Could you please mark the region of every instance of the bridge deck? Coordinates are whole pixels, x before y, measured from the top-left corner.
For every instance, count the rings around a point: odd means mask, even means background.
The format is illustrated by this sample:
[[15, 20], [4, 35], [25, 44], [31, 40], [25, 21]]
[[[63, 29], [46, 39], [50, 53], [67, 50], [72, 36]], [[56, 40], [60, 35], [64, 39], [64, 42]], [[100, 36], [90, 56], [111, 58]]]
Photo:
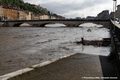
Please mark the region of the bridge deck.
[[[116, 68], [110, 61], [108, 61], [107, 57], [98, 56], [88, 55], [80, 54], [76, 54], [74, 55], [64, 59], [62, 59], [46, 66], [38, 68], [36, 68], [32, 71], [16, 77], [9, 79], [12, 80], [88, 80], [87, 78], [93, 77], [97, 77], [99, 78], [104, 76], [105, 77], [111, 77], [116, 78], [118, 76]], [[100, 80], [102, 79], [98, 79], [96, 80]], [[113, 80], [115, 79], [110, 79]], [[91, 80], [93, 80], [92, 78]]]

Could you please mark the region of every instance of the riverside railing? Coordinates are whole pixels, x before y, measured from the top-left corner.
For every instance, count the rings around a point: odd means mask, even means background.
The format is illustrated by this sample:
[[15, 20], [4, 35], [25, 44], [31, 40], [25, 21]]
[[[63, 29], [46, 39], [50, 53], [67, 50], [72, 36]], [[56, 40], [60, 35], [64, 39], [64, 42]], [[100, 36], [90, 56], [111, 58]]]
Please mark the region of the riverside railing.
[[109, 58], [112, 62], [113, 60], [113, 64], [116, 65], [117, 71], [118, 69], [119, 77], [120, 75], [120, 23], [119, 25], [117, 24], [113, 21], [111, 21], [110, 31], [111, 39], [111, 52], [109, 56]]

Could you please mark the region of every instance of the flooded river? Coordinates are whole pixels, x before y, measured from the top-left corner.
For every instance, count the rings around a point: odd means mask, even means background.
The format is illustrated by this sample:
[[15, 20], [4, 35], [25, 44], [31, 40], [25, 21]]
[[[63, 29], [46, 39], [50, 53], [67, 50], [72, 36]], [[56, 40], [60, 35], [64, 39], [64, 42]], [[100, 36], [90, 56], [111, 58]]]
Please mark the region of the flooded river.
[[80, 44], [79, 45], [74, 42], [79, 41], [81, 41], [81, 37], [84, 37], [85, 40], [101, 40], [104, 38], [108, 38], [110, 37], [109, 33], [109, 29], [105, 28], [87, 27], [76, 28], [54, 27], [39, 28], [25, 27], [11, 27], [2, 28], [1, 26], [0, 31], [0, 75], [1, 75], [14, 71], [36, 64], [43, 62], [48, 60], [57, 59], [63, 56], [79, 53], [86, 54], [97, 55], [101, 55], [105, 56], [109, 55], [110, 51], [110, 47], [97, 47], [90, 45], [88, 46]]

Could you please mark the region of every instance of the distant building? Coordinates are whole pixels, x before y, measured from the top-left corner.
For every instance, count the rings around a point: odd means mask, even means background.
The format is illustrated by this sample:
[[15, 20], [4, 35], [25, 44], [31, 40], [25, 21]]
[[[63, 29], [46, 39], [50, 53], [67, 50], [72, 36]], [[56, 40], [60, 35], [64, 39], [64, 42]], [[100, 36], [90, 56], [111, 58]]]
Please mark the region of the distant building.
[[57, 19], [57, 17], [55, 16], [51, 16], [50, 19]]
[[110, 19], [114, 19], [114, 12], [111, 12], [110, 15]]
[[117, 9], [115, 13], [115, 17], [119, 19], [120, 19], [120, 4], [119, 6], [118, 4]]
[[103, 11], [97, 15], [97, 19], [109, 19], [110, 18], [109, 11], [110, 10], [105, 10]]
[[[117, 19], [115, 20], [120, 20], [120, 5], [118, 5], [117, 8], [116, 12], [111, 12], [110, 14], [110, 18], [113, 19], [114, 19], [114, 17]], [[114, 15], [115, 15], [116, 16], [114, 16]]]
[[31, 17], [32, 19], [30, 20], [39, 20], [40, 19], [40, 15], [38, 14], [34, 14], [34, 12], [31, 16], [33, 17]]
[[19, 12], [18, 17], [19, 15], [19, 20], [26, 20], [27, 13], [23, 11], [17, 11]]
[[26, 20], [32, 20], [32, 12], [27, 12]]
[[18, 18], [18, 10], [12, 9], [9, 7], [3, 7], [3, 15], [5, 20], [17, 20]]
[[65, 19], [65, 17], [58, 15], [57, 14], [56, 19]]
[[19, 20], [31, 20], [32, 18], [32, 12], [25, 11], [19, 10]]
[[50, 16], [46, 15], [40, 15], [40, 17], [39, 15], [40, 19], [50, 19]]
[[38, 20], [42, 19], [40, 20], [47, 19], [64, 19], [64, 17], [57, 15], [51, 15], [41, 14], [37, 14], [27, 11], [15, 8], [7, 6], [0, 6], [0, 20]]
[[87, 16], [86, 19], [96, 19], [96, 17], [92, 16]]
[[17, 20], [18, 18], [18, 11], [14, 9], [12, 9], [9, 7], [3, 6], [5, 7], [1, 6], [0, 7], [0, 20]]
[[81, 19], [81, 17], [77, 17], [74, 19]]

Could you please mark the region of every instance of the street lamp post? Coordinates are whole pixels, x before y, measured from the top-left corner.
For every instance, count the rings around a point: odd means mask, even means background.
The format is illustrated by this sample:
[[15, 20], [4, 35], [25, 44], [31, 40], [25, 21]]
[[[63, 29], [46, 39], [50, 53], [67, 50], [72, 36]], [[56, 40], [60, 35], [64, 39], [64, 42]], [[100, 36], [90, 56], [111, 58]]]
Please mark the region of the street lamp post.
[[117, 7], [117, 0], [113, 0], [113, 8], [114, 18], [114, 22], [116, 17], [115, 14], [115, 13], [117, 9], [116, 5]]
[[[111, 40], [111, 52], [109, 56], [109, 59], [115, 59], [117, 54], [115, 47], [116, 48], [114, 41], [115, 30], [115, 26], [112, 27], [111, 25], [111, 31], [112, 35]], [[113, 17], [112, 15], [113, 19], [114, 25], [115, 23], [115, 16], [116, 18], [115, 14], [116, 10], [117, 0], [113, 0]]]

